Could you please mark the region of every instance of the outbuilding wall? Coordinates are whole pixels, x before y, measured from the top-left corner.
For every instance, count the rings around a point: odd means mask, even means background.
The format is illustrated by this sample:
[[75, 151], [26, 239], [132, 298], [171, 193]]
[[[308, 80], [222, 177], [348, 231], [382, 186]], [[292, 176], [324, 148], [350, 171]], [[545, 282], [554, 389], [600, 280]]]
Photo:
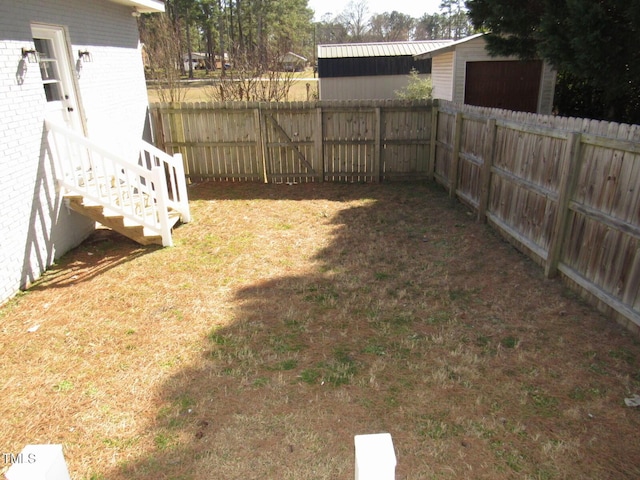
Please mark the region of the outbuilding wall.
[[[323, 78], [319, 81], [320, 89], [320, 100], [373, 100], [398, 99], [396, 92], [406, 87], [409, 82], [409, 74], [406, 75], [357, 76], [349, 77]], [[428, 74], [420, 74], [419, 78], [425, 79], [431, 76]]]
[[455, 51], [451, 51], [434, 57], [432, 61], [432, 81], [433, 89], [432, 93], [433, 97], [445, 100], [452, 101], [453, 99], [453, 77], [455, 57]]
[[398, 98], [397, 92], [408, 85], [411, 71], [416, 70], [421, 78], [430, 78], [431, 68], [431, 59], [416, 60], [412, 55], [397, 55], [393, 56], [326, 57], [318, 59], [319, 88], [319, 100], [385, 100]]

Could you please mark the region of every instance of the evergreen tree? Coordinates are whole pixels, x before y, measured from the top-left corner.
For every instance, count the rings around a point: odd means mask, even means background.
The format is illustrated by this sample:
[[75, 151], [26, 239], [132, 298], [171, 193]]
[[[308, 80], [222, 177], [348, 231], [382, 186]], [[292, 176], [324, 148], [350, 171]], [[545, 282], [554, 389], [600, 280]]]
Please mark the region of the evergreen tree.
[[497, 55], [516, 55], [523, 59], [538, 58], [545, 59], [559, 71], [558, 93], [563, 101], [559, 106], [562, 114], [582, 114], [577, 104], [572, 106], [568, 92], [572, 92], [580, 102], [585, 116], [640, 123], [640, 0], [530, 0], [526, 2], [511, 0], [467, 0], [469, 15], [475, 27], [488, 32], [487, 45], [490, 52]]

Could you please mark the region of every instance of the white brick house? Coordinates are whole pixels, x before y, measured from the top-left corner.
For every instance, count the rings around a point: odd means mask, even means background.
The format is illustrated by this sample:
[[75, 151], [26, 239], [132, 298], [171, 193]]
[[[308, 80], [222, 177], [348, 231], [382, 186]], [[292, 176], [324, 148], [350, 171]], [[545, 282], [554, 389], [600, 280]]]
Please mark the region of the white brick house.
[[136, 18], [138, 12], [162, 12], [165, 4], [159, 0], [21, 0], [0, 2], [0, 304], [34, 281], [60, 256], [77, 245], [94, 230], [95, 221], [76, 213], [64, 199], [47, 135], [48, 129], [46, 121], [61, 124], [80, 135], [99, 142], [125, 157], [139, 149], [147, 117], [147, 98]]

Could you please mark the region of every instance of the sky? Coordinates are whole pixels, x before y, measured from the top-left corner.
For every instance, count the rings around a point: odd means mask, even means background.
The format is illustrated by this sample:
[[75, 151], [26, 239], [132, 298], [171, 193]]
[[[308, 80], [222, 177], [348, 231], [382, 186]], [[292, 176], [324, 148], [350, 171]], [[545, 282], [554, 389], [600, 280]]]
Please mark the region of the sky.
[[[368, 5], [368, 16], [378, 13], [382, 13], [396, 11], [418, 18], [427, 13], [431, 14], [439, 12], [439, 6], [442, 0], [365, 0]], [[325, 13], [330, 13], [332, 17], [346, 10], [349, 0], [308, 0], [308, 7], [315, 11], [315, 20], [318, 22]]]

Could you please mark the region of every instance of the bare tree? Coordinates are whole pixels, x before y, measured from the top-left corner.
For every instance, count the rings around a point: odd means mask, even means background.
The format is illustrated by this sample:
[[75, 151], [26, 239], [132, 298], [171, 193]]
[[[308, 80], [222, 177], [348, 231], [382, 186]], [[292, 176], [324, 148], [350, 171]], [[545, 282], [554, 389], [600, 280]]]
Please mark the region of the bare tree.
[[145, 70], [148, 79], [154, 82], [159, 97], [162, 102], [178, 102], [183, 101], [186, 95], [186, 89], [180, 78], [179, 62], [181, 58], [180, 49], [180, 37], [174, 33], [174, 25], [166, 14], [156, 14], [140, 17], [140, 34], [144, 45], [145, 59]]
[[366, 0], [351, 0], [344, 11], [338, 16], [338, 21], [346, 26], [350, 39], [355, 42], [359, 42], [363, 41], [368, 30], [368, 5]]
[[[213, 84], [209, 89], [208, 95], [212, 101], [249, 101], [272, 102], [286, 101], [294, 79], [294, 73], [281, 71], [281, 62], [278, 56], [267, 51], [259, 52], [255, 51], [251, 54], [246, 52], [236, 52], [233, 56], [233, 68], [227, 72], [226, 76]], [[258, 56], [262, 57], [266, 55], [266, 61], [260, 61]]]

